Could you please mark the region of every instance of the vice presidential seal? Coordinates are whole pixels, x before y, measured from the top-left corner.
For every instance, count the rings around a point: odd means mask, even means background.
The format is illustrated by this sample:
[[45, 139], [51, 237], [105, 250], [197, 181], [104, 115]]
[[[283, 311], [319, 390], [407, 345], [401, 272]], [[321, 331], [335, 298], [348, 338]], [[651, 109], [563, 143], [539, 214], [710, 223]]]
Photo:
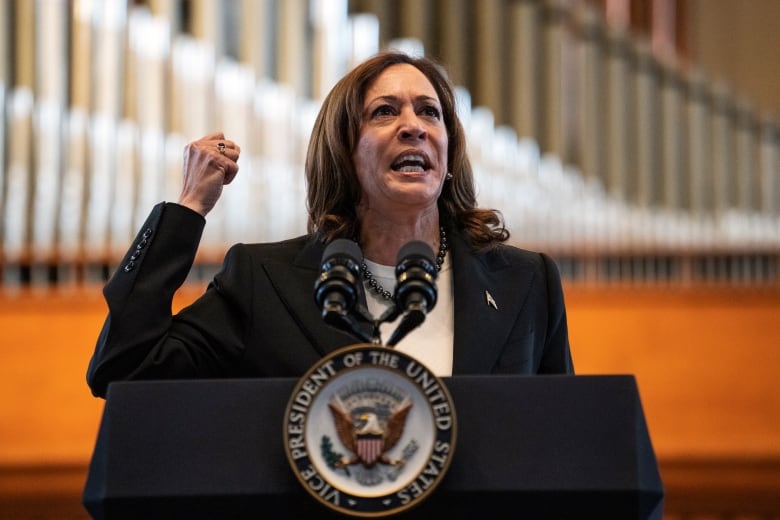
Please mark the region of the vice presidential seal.
[[286, 409], [283, 436], [288, 459], [298, 480], [313, 497], [329, 508], [342, 513], [362, 517], [378, 517], [394, 514], [412, 507], [428, 497], [438, 485], [449, 467], [456, 441], [456, 416], [451, 397], [443, 382], [422, 364], [404, 353], [381, 346], [366, 344], [341, 349], [324, 358], [300, 379], [291, 396]]

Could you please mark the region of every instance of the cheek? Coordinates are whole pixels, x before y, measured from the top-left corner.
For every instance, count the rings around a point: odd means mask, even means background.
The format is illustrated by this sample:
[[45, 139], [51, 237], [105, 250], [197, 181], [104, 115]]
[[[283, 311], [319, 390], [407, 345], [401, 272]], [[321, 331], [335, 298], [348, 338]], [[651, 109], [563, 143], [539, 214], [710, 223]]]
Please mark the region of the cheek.
[[381, 177], [382, 164], [381, 147], [377, 145], [376, 141], [363, 137], [357, 144], [353, 157], [353, 162], [358, 179], [363, 186], [378, 182]]
[[358, 142], [353, 155], [353, 162], [359, 178], [366, 174], [373, 160], [371, 148], [363, 138]]
[[359, 148], [357, 148], [352, 156], [353, 169], [358, 181], [361, 183], [364, 176], [364, 162], [362, 157], [359, 152]]
[[362, 143], [359, 143], [353, 155], [353, 163], [357, 180], [364, 191], [368, 185], [372, 183], [373, 172], [372, 161], [368, 151]]

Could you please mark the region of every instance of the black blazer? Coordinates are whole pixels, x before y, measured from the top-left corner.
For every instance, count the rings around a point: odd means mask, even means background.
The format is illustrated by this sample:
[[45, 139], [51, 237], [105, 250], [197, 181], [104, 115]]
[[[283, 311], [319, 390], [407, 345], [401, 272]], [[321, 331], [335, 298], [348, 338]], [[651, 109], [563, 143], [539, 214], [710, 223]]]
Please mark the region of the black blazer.
[[[175, 315], [170, 312], [174, 293], [185, 281], [192, 266], [206, 220], [178, 204], [160, 203], [153, 209], [122, 262], [103, 289], [109, 311], [88, 368], [87, 381], [94, 395], [104, 397], [109, 383], [116, 380], [227, 377], [300, 377], [320, 358], [335, 349], [359, 342], [352, 336], [324, 323], [312, 293], [320, 271], [324, 244], [311, 234], [276, 243], [236, 244], [228, 250], [221, 269], [201, 297]], [[485, 253], [473, 254], [460, 234], [449, 232], [454, 294], [454, 374], [502, 374], [573, 373], [564, 301], [559, 270], [548, 256], [505, 245]], [[488, 305], [486, 290], [497, 305]]]

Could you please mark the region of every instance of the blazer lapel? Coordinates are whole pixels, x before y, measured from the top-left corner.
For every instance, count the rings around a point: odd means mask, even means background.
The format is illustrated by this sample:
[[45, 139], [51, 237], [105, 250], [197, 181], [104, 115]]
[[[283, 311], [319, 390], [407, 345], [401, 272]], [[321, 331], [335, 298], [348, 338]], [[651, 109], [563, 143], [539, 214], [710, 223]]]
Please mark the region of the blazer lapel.
[[304, 335], [306, 335], [320, 356], [326, 355], [335, 349], [360, 342], [349, 334], [332, 327], [324, 322], [314, 299], [314, 286], [320, 270], [324, 245], [316, 236], [309, 236], [290, 264], [284, 263], [265, 264], [265, 269], [275, 286], [286, 309], [295, 319]]
[[527, 291], [529, 281], [523, 279], [521, 274], [506, 259], [500, 249], [475, 255], [468, 250], [468, 245], [460, 235], [451, 236], [452, 252], [454, 304], [454, 349], [453, 374], [489, 373], [500, 355], [512, 326], [518, 316], [523, 300], [521, 294]]

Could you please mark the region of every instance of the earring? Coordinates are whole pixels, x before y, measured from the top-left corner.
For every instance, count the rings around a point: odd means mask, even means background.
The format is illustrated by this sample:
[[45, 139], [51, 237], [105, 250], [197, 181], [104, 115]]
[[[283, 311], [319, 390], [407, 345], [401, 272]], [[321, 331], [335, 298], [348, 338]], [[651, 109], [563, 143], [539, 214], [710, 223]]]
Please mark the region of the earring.
[[447, 172], [446, 176], [446, 180], [452, 180], [453, 178], [453, 174], [451, 172]]

